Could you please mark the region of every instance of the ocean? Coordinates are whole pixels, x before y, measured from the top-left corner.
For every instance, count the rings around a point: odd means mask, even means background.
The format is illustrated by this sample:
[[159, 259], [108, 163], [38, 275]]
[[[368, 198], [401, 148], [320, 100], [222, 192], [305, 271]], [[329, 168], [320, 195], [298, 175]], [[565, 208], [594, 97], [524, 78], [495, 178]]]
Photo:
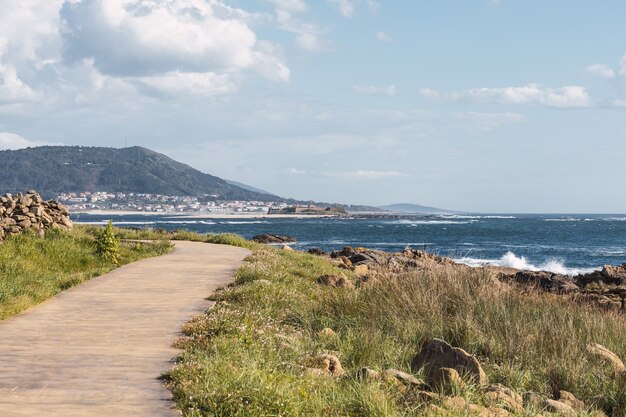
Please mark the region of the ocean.
[[340, 249], [344, 246], [361, 246], [389, 251], [401, 251], [407, 246], [452, 258], [459, 262], [473, 266], [488, 265], [504, 266], [530, 270], [544, 270], [571, 275], [592, 271], [606, 264], [621, 264], [626, 262], [626, 215], [459, 215], [376, 217], [360, 216], [328, 218], [253, 218], [247, 219], [233, 218], [207, 219], [160, 215], [99, 215], [75, 214], [71, 217], [78, 223], [104, 224], [111, 218], [115, 225], [122, 227], [185, 229], [201, 233], [237, 233], [247, 238], [264, 233], [293, 236], [298, 242], [290, 246], [299, 249], [319, 248], [328, 251]]

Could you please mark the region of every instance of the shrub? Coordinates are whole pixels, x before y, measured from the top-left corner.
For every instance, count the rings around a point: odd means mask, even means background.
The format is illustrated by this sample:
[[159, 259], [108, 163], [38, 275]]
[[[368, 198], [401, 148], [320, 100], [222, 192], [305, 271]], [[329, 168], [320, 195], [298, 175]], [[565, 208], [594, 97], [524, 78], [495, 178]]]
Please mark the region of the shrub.
[[109, 220], [107, 226], [98, 232], [95, 239], [96, 245], [96, 253], [104, 259], [115, 265], [119, 265], [119, 238], [115, 235], [112, 220]]

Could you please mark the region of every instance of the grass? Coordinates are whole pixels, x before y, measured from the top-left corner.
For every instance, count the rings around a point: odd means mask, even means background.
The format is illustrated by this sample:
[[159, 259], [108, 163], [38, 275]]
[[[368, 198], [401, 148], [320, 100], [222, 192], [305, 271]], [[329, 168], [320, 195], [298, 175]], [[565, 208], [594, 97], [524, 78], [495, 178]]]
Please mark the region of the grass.
[[[584, 349], [589, 342], [601, 343], [624, 359], [626, 355], [626, 319], [621, 315], [576, 305], [554, 295], [521, 291], [497, 282], [486, 271], [444, 268], [428, 271], [394, 274], [381, 271], [376, 282], [356, 290], [322, 287], [315, 282], [318, 275], [343, 272], [326, 260], [311, 255], [254, 245], [254, 252], [237, 273], [234, 285], [215, 293], [216, 307], [187, 324], [177, 346], [184, 349], [176, 366], [166, 377], [184, 416], [417, 416], [442, 414], [390, 382], [364, 382], [352, 377], [363, 366], [380, 370], [392, 368], [410, 372], [410, 361], [425, 341], [439, 337], [478, 356], [491, 381], [501, 383], [520, 393], [535, 392], [551, 399], [559, 389], [570, 391], [589, 406], [589, 416], [595, 405], [611, 416], [626, 416], [626, 379], [613, 376], [608, 367], [589, 358]], [[301, 368], [310, 356], [331, 351], [338, 355], [349, 376], [340, 379], [303, 373]], [[469, 383], [456, 389], [456, 394], [475, 404], [489, 405], [481, 390]], [[327, 327], [334, 329], [336, 336], [319, 335], [320, 330]], [[541, 410], [528, 409], [517, 415], [534, 416]], [[473, 415], [465, 410], [448, 415]]]
[[[70, 232], [49, 229], [44, 239], [39, 239], [35, 235], [26, 233], [10, 237], [0, 245], [0, 320], [12, 316], [57, 294], [62, 291], [96, 276], [103, 274], [115, 268], [113, 264], [96, 255], [94, 234], [97, 229], [93, 227], [77, 226]], [[120, 266], [140, 259], [167, 253], [170, 249], [170, 244], [164, 240], [155, 243], [123, 242], [120, 246]]]

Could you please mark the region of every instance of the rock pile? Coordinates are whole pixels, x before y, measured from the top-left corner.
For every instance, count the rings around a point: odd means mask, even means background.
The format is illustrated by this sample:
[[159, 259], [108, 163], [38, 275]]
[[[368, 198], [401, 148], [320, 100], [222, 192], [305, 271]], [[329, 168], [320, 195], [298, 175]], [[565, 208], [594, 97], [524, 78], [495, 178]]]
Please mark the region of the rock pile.
[[6, 194], [0, 198], [0, 243], [8, 236], [21, 233], [26, 230], [31, 230], [41, 237], [44, 237], [46, 229], [61, 229], [68, 230], [72, 228], [73, 224], [69, 218], [69, 212], [66, 206], [55, 201], [44, 201], [37, 192], [32, 190], [24, 194]]

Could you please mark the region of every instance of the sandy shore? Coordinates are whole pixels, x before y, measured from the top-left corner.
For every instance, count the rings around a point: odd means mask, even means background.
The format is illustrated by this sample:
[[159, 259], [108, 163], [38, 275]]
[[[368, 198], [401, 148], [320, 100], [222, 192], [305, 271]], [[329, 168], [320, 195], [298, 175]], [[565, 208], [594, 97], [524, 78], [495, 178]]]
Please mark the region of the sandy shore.
[[331, 215], [310, 215], [284, 214], [244, 213], [171, 213], [151, 212], [135, 211], [113, 210], [88, 210], [84, 211], [72, 211], [73, 217], [81, 214], [105, 216], [126, 216], [131, 215], [152, 216], [173, 217], [187, 219], [257, 219], [280, 218], [294, 218], [298, 219], [311, 218], [338, 217]]

